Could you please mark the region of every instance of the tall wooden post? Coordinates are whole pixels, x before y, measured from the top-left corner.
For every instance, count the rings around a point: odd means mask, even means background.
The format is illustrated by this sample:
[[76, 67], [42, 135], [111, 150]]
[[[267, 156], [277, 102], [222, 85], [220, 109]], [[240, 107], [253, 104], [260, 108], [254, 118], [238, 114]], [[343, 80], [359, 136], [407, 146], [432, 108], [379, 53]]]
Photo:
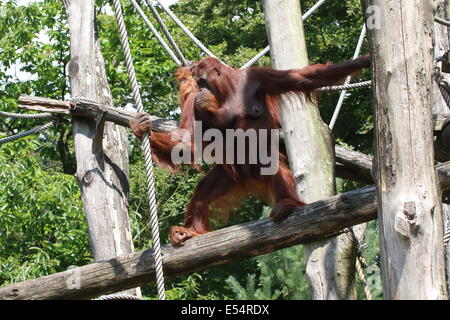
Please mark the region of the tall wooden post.
[[[133, 252], [133, 248], [128, 213], [128, 195], [129, 191], [128, 176], [128, 142], [126, 130], [118, 125], [109, 122], [105, 123], [100, 111], [96, 121], [83, 118], [73, 118], [74, 143], [77, 162], [77, 170], [76, 174], [80, 187], [85, 212], [89, 228], [89, 233], [93, 254], [96, 261], [105, 260]], [[95, 0], [63, 0], [69, 21], [71, 61], [68, 65], [68, 71], [72, 98], [83, 98], [113, 107], [111, 94], [107, 82], [103, 58], [101, 54], [99, 42], [94, 29], [95, 11]], [[131, 292], [140, 296], [140, 291], [138, 287]]]
[[[382, 19], [378, 23], [368, 26], [373, 63], [374, 75], [375, 153], [376, 177], [378, 197], [378, 215], [380, 223], [380, 241], [384, 298], [389, 299], [448, 299], [445, 281], [442, 215], [441, 201], [438, 192], [436, 171], [434, 161], [432, 127], [432, 88], [434, 72], [433, 37], [434, 30], [433, 21], [433, 0], [363, 0], [366, 14], [377, 14], [370, 19]], [[377, 24], [379, 29], [373, 28]]]
[[[334, 159], [334, 147], [329, 129], [322, 121], [316, 103], [307, 102], [304, 95], [290, 93], [280, 96], [280, 109], [285, 140], [287, 147], [290, 166], [294, 175], [298, 195], [304, 202], [311, 202], [323, 199], [335, 194]], [[356, 297], [354, 287], [356, 249], [349, 234], [345, 234], [331, 239], [311, 244], [305, 245], [305, 254], [307, 261], [307, 275], [313, 299], [352, 299]], [[264, 0], [264, 6], [267, 31], [269, 38], [272, 66], [277, 69], [287, 69], [304, 67], [308, 65], [308, 59], [301, 15], [300, 1], [296, 0]]]

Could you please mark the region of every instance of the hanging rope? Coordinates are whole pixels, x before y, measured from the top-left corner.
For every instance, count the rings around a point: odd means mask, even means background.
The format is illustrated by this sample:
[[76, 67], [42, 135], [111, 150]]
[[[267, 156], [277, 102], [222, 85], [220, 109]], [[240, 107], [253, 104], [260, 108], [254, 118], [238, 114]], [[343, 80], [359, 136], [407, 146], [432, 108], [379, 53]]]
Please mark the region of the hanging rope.
[[[263, 56], [268, 52], [270, 51], [270, 46], [267, 46], [253, 58], [243, 65], [241, 68], [246, 68], [251, 66], [255, 63]], [[302, 17], [302, 21], [304, 21], [308, 19], [326, 0], [319, 0], [316, 4], [309, 9]]]
[[141, 17], [150, 29], [162, 46], [178, 66], [182, 64], [181, 60], [177, 57], [177, 54], [175, 54], [164, 40], [143, 11], [140, 6], [135, 0], [131, 0], [131, 2]]
[[[347, 91], [345, 88], [341, 93], [337, 104], [333, 115], [329, 125], [330, 130], [332, 130], [333, 129], [336, 122], [341, 109], [345, 100]], [[366, 24], [364, 23], [362, 28], [358, 42], [353, 56], [353, 60], [359, 57], [360, 53], [367, 31]], [[352, 77], [351, 75], [346, 78], [344, 85], [349, 85], [351, 81]]]
[[160, 6], [169, 16], [183, 31], [206, 55], [217, 58], [216, 56], [201, 43], [188, 29], [176, 16], [169, 8], [169, 7], [164, 4], [161, 0], [157, 0]]
[[15, 135], [0, 139], [0, 145], [6, 143], [14, 141], [24, 137], [29, 136], [42, 131], [46, 130], [56, 123], [56, 121], [57, 120], [53, 121], [38, 127], [36, 127], [27, 131], [16, 134]]
[[167, 39], [171, 45], [175, 52], [177, 56], [184, 66], [188, 66], [188, 62], [184, 56], [173, 38], [170, 33], [164, 22], [154, 6], [151, 2], [150, 0], [145, 0], [145, 2], [150, 9], [155, 19], [156, 19], [160, 26]]
[[365, 261], [360, 252], [358, 252], [355, 266], [358, 274], [359, 279], [365, 293], [367, 300], [372, 300], [373, 298], [364, 274], [363, 267], [367, 265]]
[[361, 244], [355, 234], [353, 229], [351, 228], [346, 228], [342, 231], [350, 234], [352, 241], [354, 245], [357, 249], [355, 265], [356, 270], [362, 287], [363, 287], [367, 300], [372, 300], [372, 295], [369, 287], [366, 280], [363, 269], [367, 266], [367, 264], [363, 256], [362, 257], [362, 252], [368, 247], [366, 243]]
[[[153, 165], [151, 154], [151, 148], [149, 138], [149, 134], [145, 133], [143, 137], [143, 148], [145, 164], [147, 176], [148, 199], [150, 211], [150, 220], [152, 232], [153, 247], [154, 253], [156, 277], [158, 296], [159, 300], [165, 300], [164, 278], [163, 274], [161, 249], [158, 223], [157, 206], [154, 186]], [[120, 0], [113, 0], [117, 24], [119, 29], [122, 48], [124, 52], [128, 74], [130, 79], [133, 95], [138, 112], [144, 112], [144, 110], [135, 73], [134, 67], [130, 50], [126, 28], [124, 21]]]

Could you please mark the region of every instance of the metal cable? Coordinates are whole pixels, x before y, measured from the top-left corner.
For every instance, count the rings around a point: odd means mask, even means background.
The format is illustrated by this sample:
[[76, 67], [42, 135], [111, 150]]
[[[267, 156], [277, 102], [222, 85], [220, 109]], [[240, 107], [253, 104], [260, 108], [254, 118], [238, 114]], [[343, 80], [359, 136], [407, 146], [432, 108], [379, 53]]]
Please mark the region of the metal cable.
[[174, 61], [177, 65], [181, 65], [181, 61], [164, 40], [143, 11], [140, 6], [135, 0], [131, 0], [131, 2], [141, 17], [150, 29], [162, 46]]
[[50, 118], [54, 116], [50, 113], [30, 114], [26, 114], [12, 113], [0, 111], [0, 116], [9, 117], [9, 118], [26, 119], [33, 119]]
[[161, 0], [157, 0], [157, 1], [161, 7], [169, 16], [183, 31], [205, 54], [211, 57], [218, 58], [201, 43], [188, 29], [176, 16], [169, 8], [169, 7], [164, 4]]
[[16, 134], [12, 136], [7, 137], [0, 139], [0, 145], [6, 143], [14, 141], [27, 136], [32, 135], [39, 132], [43, 131], [49, 128], [53, 125], [54, 125], [55, 121], [53, 121], [38, 127], [36, 127], [27, 131]]
[[[162, 264], [162, 258], [158, 223], [157, 206], [154, 186], [153, 163], [151, 156], [151, 147], [148, 133], [145, 133], [143, 137], [143, 148], [145, 164], [147, 176], [148, 199], [150, 211], [150, 219], [152, 234], [156, 276], [157, 287], [158, 291], [158, 298], [161, 300], [165, 300], [164, 280]], [[113, 0], [117, 24], [119, 29], [122, 48], [125, 56], [127, 69], [131, 84], [134, 98], [138, 112], [144, 112], [144, 110], [135, 73], [134, 67], [130, 50], [126, 28], [124, 21], [120, 0]]]
[[188, 62], [182, 53], [180, 49], [171, 35], [163, 20], [150, 0], [145, 0], [145, 2], [150, 9], [154, 17], [157, 21], [161, 27], [163, 32], [174, 50], [178, 58], [182, 62], [184, 66], [188, 66]]
[[[345, 100], [347, 91], [345, 88], [341, 93], [337, 104], [331, 120], [329, 126], [329, 127], [332, 131], [336, 122], [341, 109]], [[363, 25], [357, 45], [353, 56], [353, 59], [357, 59], [360, 54], [363, 43], [364, 40], [367, 32], [366, 24], [364, 22]], [[346, 78], [344, 85], [349, 85], [351, 81], [352, 77], [351, 75]]]
[[[267, 46], [253, 58], [243, 65], [241, 68], [246, 68], [251, 66], [255, 63], [263, 56], [268, 52], [270, 51], [270, 46]], [[308, 19], [326, 0], [319, 0], [316, 4], [309, 9], [306, 13], [302, 15], [302, 21], [304, 21]]]

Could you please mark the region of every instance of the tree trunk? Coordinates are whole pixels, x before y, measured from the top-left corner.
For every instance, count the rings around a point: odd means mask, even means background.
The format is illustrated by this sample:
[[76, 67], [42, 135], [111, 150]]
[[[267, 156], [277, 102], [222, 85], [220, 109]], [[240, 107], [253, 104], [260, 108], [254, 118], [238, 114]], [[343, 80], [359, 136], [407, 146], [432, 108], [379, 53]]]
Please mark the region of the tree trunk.
[[432, 116], [431, 112], [433, 100], [432, 90], [434, 71], [433, 40], [433, 1], [429, 0], [364, 0], [366, 10], [369, 6], [378, 8], [379, 29], [369, 28], [369, 35], [374, 67], [375, 157], [378, 209], [380, 224], [380, 243], [384, 299], [448, 299], [445, 281], [442, 212], [441, 202], [438, 193], [436, 169], [434, 165]]
[[[295, 179], [297, 192], [300, 198], [308, 203], [328, 197], [335, 194], [334, 159], [334, 153], [331, 135], [328, 128], [321, 119], [319, 111], [315, 102], [307, 102], [303, 94], [287, 93], [280, 97], [280, 108], [284, 138], [287, 146], [289, 161]], [[337, 237], [327, 240], [305, 245], [305, 254], [307, 261], [307, 268], [306, 272], [310, 285], [312, 299], [355, 299], [354, 280], [354, 268], [356, 253], [356, 248], [353, 244], [351, 235], [343, 234]], [[308, 65], [308, 60], [302, 22], [300, 4], [299, 0], [265, 0], [264, 6], [271, 53], [272, 66], [277, 69], [287, 69], [304, 67]]]
[[[89, 233], [93, 254], [96, 261], [100, 261], [133, 252], [133, 247], [128, 214], [128, 195], [129, 191], [128, 176], [128, 142], [126, 129], [115, 124], [102, 122], [102, 112], [98, 113], [97, 122], [89, 119], [73, 117], [74, 144], [77, 162], [77, 170], [76, 174], [80, 187], [85, 212], [89, 228]], [[112, 106], [112, 98], [107, 82], [103, 58], [101, 54], [99, 42], [94, 29], [95, 11], [95, 0], [64, 0], [69, 22], [71, 60], [68, 65], [68, 70], [72, 98], [81, 98]], [[140, 296], [140, 291], [138, 287], [131, 292]]]

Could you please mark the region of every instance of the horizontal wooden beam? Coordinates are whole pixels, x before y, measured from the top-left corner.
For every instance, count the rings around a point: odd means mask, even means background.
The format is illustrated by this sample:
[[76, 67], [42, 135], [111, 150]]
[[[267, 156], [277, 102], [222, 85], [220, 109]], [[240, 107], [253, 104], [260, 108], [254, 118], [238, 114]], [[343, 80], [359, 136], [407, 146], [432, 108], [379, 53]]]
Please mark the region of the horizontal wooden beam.
[[[372, 158], [360, 152], [350, 150], [337, 144], [335, 148], [336, 162], [336, 175], [339, 177], [359, 182], [363, 184], [373, 184], [373, 179], [371, 174], [372, 164]], [[87, 117], [95, 119], [98, 112], [98, 105], [90, 104], [78, 104], [68, 101], [61, 101], [52, 99], [33, 96], [21, 95], [19, 98], [19, 107], [42, 112], [48, 112], [67, 116], [71, 115]], [[128, 127], [130, 119], [135, 115], [135, 112], [106, 106], [101, 107], [106, 110], [106, 121], [111, 121], [120, 125]], [[174, 130], [178, 127], [178, 121], [166, 119], [150, 115], [152, 123], [152, 130], [158, 132], [166, 132]], [[442, 135], [449, 136], [450, 128], [449, 122], [442, 117], [438, 117], [435, 121], [435, 130], [442, 130]], [[436, 144], [443, 145], [447, 145], [449, 139], [444, 139], [438, 137]], [[438, 161], [450, 161], [445, 159], [446, 156], [442, 156]], [[443, 151], [445, 155], [449, 155], [445, 148], [443, 146]]]
[[363, 184], [373, 184], [374, 182], [371, 171], [372, 171], [372, 157], [357, 151], [350, 150], [344, 147], [339, 145], [335, 145], [336, 174], [338, 177], [347, 179], [359, 182]]
[[[348, 192], [298, 208], [284, 221], [275, 223], [268, 219], [263, 219], [225, 228], [191, 239], [182, 248], [175, 248], [170, 245], [163, 245], [162, 249], [165, 277], [170, 278], [181, 274], [185, 274], [267, 253], [298, 244], [325, 238], [339, 233], [345, 228], [372, 220], [377, 217], [377, 209], [375, 186], [370, 186]], [[43, 277], [14, 284], [0, 289], [0, 300], [21, 299], [86, 299], [139, 286], [154, 281], [155, 273], [153, 251], [150, 249]], [[440, 166], [439, 177], [442, 189], [446, 190], [450, 189], [450, 162]]]
[[[57, 115], [68, 116], [75, 116], [86, 117], [94, 119], [97, 117], [99, 110], [99, 105], [90, 103], [77, 103], [70, 101], [63, 101], [52, 99], [33, 96], [21, 95], [19, 98], [19, 107], [36, 111], [53, 113]], [[122, 126], [129, 127], [129, 122], [137, 112], [112, 107], [104, 105], [106, 106], [101, 106], [106, 112], [106, 121], [110, 121]], [[174, 120], [170, 120], [150, 115], [150, 119], [152, 122], [152, 130], [159, 132], [171, 131], [177, 128], [178, 122]]]
[[[319, 239], [338, 233], [344, 228], [371, 220], [376, 218], [375, 187], [367, 187], [343, 194], [299, 208], [284, 221], [275, 223], [268, 218], [225, 228], [191, 239], [183, 247], [177, 248], [167, 245], [162, 247], [164, 274], [168, 278], [259, 255], [297, 244]], [[0, 300], [9, 299], [86, 299], [139, 286], [154, 281], [155, 271], [152, 249], [92, 264], [51, 275], [11, 285], [0, 289]]]
[[[342, 178], [358, 182], [364, 184], [372, 184], [374, 183], [372, 175], [372, 157], [356, 151], [350, 150], [337, 144], [335, 147], [336, 171], [336, 176]], [[445, 162], [437, 165], [436, 168], [441, 181], [442, 197], [442, 202], [450, 205], [450, 186], [446, 185], [446, 181], [450, 181], [445, 177], [450, 171], [450, 162]], [[443, 130], [444, 135], [445, 130]]]

